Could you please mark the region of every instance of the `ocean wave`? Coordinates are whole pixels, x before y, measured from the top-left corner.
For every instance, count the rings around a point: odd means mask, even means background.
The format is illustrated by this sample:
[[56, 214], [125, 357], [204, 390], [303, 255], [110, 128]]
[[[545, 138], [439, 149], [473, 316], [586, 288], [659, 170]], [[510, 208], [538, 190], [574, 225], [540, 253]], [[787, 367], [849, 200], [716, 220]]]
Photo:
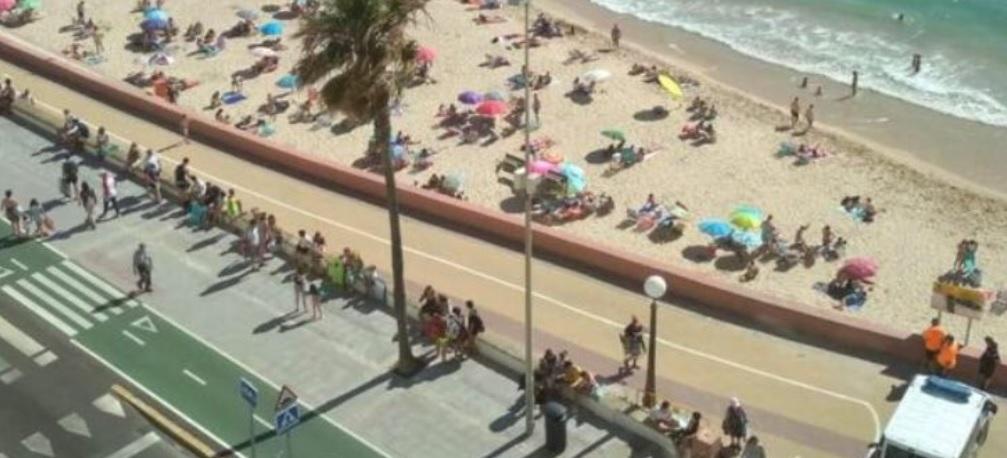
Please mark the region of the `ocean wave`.
[[849, 28], [841, 29], [811, 20], [808, 15], [769, 5], [744, 5], [714, 0], [689, 1], [635, 0], [590, 0], [601, 6], [619, 13], [630, 14], [647, 21], [673, 26], [718, 41], [744, 54], [805, 73], [819, 74], [840, 82], [848, 82], [853, 69], [859, 70], [862, 85], [888, 95], [950, 115], [994, 125], [1007, 126], [1007, 92], [997, 99], [986, 82], [998, 80], [997, 72], [989, 71], [981, 65], [959, 56], [940, 53], [927, 55], [923, 69], [919, 74], [910, 75], [909, 59], [915, 51], [912, 41], [897, 39], [878, 30]]

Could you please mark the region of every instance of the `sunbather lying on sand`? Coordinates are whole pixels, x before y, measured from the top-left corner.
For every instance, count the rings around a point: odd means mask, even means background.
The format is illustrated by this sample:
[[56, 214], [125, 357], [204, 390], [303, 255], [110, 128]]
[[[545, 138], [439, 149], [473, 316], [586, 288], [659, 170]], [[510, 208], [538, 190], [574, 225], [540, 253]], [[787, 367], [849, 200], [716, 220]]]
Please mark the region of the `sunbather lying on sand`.
[[511, 65], [510, 61], [504, 56], [500, 55], [485, 54], [485, 60], [481, 66], [487, 67], [491, 69], [507, 66]]
[[505, 17], [498, 15], [487, 15], [480, 13], [473, 21], [478, 25], [482, 25], [500, 23], [504, 23], [508, 21]]

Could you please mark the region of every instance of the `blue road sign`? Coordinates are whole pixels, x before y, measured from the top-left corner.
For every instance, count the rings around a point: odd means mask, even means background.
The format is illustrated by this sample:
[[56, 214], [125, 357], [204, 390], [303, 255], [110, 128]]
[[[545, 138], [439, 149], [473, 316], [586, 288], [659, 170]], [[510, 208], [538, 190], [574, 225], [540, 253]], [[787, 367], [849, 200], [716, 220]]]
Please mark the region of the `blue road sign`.
[[244, 400], [253, 408], [257, 406], [258, 396], [258, 390], [252, 383], [244, 378], [239, 378], [239, 393]]
[[284, 434], [297, 425], [300, 421], [300, 412], [297, 404], [295, 403], [277, 412], [274, 422], [276, 434]]

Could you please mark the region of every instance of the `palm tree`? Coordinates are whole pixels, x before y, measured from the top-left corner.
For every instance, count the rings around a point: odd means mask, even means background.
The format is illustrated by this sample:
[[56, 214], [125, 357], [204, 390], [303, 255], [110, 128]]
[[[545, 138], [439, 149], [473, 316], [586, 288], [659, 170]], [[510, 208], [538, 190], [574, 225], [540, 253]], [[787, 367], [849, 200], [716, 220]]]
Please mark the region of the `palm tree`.
[[343, 112], [352, 123], [374, 122], [374, 139], [367, 152], [381, 157], [384, 172], [392, 254], [393, 291], [394, 311], [397, 322], [397, 337], [399, 356], [395, 371], [402, 375], [413, 375], [423, 368], [424, 362], [413, 355], [409, 343], [406, 312], [403, 257], [398, 204], [390, 141], [392, 134], [390, 103], [399, 98], [414, 74], [417, 51], [417, 44], [406, 36], [404, 29], [424, 13], [427, 0], [327, 0], [318, 14], [304, 19], [295, 37], [302, 40], [303, 52], [293, 71], [305, 85], [325, 80], [319, 94], [328, 110]]

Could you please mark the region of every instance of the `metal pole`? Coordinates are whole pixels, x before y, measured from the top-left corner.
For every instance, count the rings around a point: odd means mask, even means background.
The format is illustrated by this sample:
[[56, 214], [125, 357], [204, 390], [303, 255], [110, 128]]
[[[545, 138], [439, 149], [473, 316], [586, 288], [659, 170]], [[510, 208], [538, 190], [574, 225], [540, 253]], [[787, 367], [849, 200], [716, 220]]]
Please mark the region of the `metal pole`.
[[648, 363], [643, 400], [644, 407], [652, 408], [656, 403], [656, 368], [655, 364], [656, 358], [657, 313], [657, 299], [651, 301], [650, 318], [650, 330], [648, 354]]
[[970, 340], [970, 336], [973, 319], [970, 316], [967, 321], [967, 326], [966, 330], [964, 346], [968, 346]]
[[293, 458], [290, 429], [288, 430], [285, 435], [286, 446], [287, 456], [289, 458]]
[[252, 457], [254, 458], [257, 456], [256, 449], [256, 441], [254, 427], [254, 416], [255, 408], [250, 405], [249, 424], [249, 434], [252, 452]]
[[525, 44], [524, 48], [525, 120], [524, 126], [525, 142], [524, 154], [525, 168], [524, 233], [525, 257], [525, 394], [525, 404], [526, 434], [530, 436], [534, 430], [535, 423], [534, 416], [535, 394], [533, 358], [532, 323], [532, 265], [533, 243], [531, 227], [531, 212], [532, 196], [529, 188], [528, 173], [531, 160], [531, 145], [530, 141], [531, 129], [530, 44], [531, 35], [530, 14], [530, 0], [525, 0], [524, 6], [525, 24]]

